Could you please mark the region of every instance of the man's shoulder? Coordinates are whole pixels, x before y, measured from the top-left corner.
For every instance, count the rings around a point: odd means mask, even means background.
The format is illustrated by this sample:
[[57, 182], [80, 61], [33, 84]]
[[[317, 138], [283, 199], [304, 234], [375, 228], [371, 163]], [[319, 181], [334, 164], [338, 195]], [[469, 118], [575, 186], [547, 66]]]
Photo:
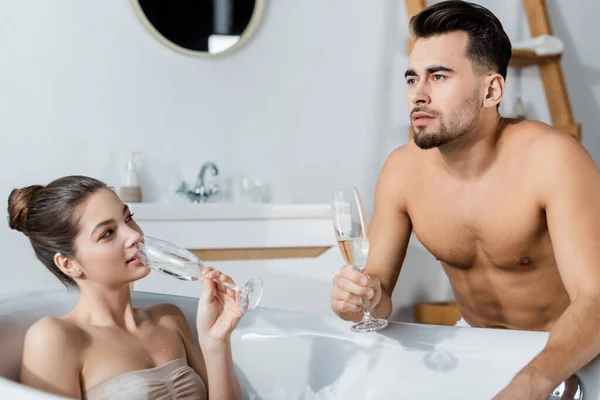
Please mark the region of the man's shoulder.
[[511, 157], [510, 160], [524, 160], [520, 164], [524, 175], [530, 179], [532, 183], [545, 190], [556, 190], [575, 178], [584, 176], [596, 178], [598, 171], [596, 164], [590, 154], [579, 141], [569, 134], [543, 123], [535, 121], [524, 121], [513, 124], [510, 128], [510, 150], [519, 157]]
[[414, 167], [416, 163], [422, 162], [428, 158], [429, 151], [420, 149], [412, 140], [407, 143], [394, 149], [394, 150], [390, 152], [386, 160], [384, 167], [392, 168], [395, 170], [405, 171], [406, 169], [410, 169]]
[[542, 122], [533, 120], [513, 120], [508, 122], [506, 128], [505, 137], [509, 143], [515, 146], [509, 146], [513, 149], [522, 151], [531, 157], [532, 156], [547, 158], [555, 154], [555, 152], [564, 153], [583, 150], [583, 146], [571, 135]]
[[431, 152], [428, 152], [417, 147], [412, 140], [410, 142], [395, 149], [389, 154], [381, 170], [378, 180], [376, 192], [376, 197], [381, 197], [386, 198], [386, 202], [390, 199], [395, 199], [400, 202], [410, 193], [412, 188], [416, 185], [420, 177], [425, 169], [424, 165], [430, 157]]
[[420, 154], [424, 154], [425, 150], [421, 149], [415, 144], [414, 139], [410, 139], [407, 143], [396, 148], [390, 153], [390, 156], [394, 156], [415, 157]]

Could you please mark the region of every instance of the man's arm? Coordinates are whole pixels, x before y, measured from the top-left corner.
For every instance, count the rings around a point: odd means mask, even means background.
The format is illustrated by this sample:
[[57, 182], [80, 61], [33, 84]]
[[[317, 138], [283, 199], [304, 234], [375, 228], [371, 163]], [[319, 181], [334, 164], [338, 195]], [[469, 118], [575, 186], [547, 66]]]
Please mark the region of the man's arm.
[[513, 380], [511, 385], [530, 384], [533, 389], [532, 393], [544, 398], [557, 386], [600, 354], [600, 315], [598, 311], [600, 304], [600, 172], [590, 156], [581, 145], [571, 138], [554, 132], [547, 132], [548, 137], [540, 140], [531, 153], [540, 195], [539, 201], [545, 212], [554, 252], [561, 278], [571, 300], [570, 305], [552, 328], [546, 346]]
[[333, 311], [344, 320], [359, 321], [363, 316], [362, 306], [364, 299], [369, 300], [371, 311], [374, 316], [388, 318], [392, 310], [391, 295], [397, 281], [406, 252], [411, 231], [411, 225], [408, 216], [404, 210], [404, 201], [405, 195], [409, 190], [409, 171], [406, 167], [410, 162], [410, 148], [403, 146], [392, 153], [386, 161], [378, 180], [376, 188], [374, 214], [369, 228], [370, 248], [366, 267], [362, 274], [354, 270], [348, 265], [341, 269], [340, 274], [334, 277], [334, 286], [331, 293]]
[[363, 272], [371, 277], [379, 280], [381, 284], [381, 299], [372, 312], [373, 316], [379, 318], [388, 318], [392, 311], [392, 302], [391, 297], [399, 276], [405, 257], [412, 230], [411, 222], [405, 208], [405, 200], [410, 188], [410, 181], [407, 164], [410, 158], [408, 153], [411, 149], [407, 146], [397, 150], [391, 154], [383, 168], [376, 186], [373, 217], [369, 227], [369, 253], [367, 265]]

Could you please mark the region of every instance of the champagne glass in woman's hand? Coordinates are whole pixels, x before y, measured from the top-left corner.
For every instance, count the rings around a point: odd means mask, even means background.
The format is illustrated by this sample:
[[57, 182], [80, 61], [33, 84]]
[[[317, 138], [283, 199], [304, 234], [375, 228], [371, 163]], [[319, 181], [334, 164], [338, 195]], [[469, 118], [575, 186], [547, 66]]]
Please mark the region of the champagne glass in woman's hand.
[[[202, 279], [212, 268], [208, 267], [191, 252], [172, 243], [162, 240], [146, 236], [143, 236], [138, 243], [138, 252], [136, 256], [144, 264], [157, 271], [182, 280], [192, 281]], [[242, 286], [236, 285], [230, 278], [219, 275], [218, 279], [216, 278], [208, 278], [218, 285], [218, 291], [225, 293], [234, 292], [237, 306], [242, 313], [252, 310], [259, 302], [261, 298], [263, 289], [262, 280], [259, 278], [253, 278], [248, 281]]]

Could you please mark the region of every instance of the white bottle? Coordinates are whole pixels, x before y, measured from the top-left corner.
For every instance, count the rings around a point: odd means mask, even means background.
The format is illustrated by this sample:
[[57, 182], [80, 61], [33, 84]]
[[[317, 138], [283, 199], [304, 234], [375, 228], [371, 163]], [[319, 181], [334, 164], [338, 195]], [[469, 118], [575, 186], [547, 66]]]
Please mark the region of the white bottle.
[[126, 169], [124, 177], [122, 184], [120, 188], [120, 197], [123, 202], [135, 203], [136, 202], [142, 202], [142, 197], [141, 188], [139, 185], [138, 173], [137, 166], [135, 160], [135, 153], [130, 153], [126, 165]]

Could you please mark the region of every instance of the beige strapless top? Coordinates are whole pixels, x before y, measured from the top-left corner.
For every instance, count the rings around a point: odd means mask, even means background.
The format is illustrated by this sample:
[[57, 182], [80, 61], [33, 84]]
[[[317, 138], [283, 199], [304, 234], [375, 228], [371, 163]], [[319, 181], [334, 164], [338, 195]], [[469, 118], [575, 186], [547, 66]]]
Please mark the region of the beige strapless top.
[[184, 358], [179, 358], [157, 367], [125, 373], [110, 379], [91, 389], [84, 395], [84, 399], [91, 400], [117, 399], [146, 400], [161, 400], [166, 399], [189, 400], [207, 400], [206, 386], [198, 374], [189, 366]]

